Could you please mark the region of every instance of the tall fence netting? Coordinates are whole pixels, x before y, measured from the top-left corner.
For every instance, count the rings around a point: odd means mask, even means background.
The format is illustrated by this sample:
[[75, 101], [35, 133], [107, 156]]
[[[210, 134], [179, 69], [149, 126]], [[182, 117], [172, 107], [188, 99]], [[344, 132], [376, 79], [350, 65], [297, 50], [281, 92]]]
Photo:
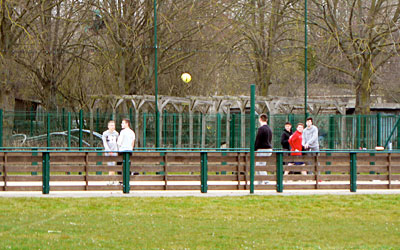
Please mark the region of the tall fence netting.
[[[154, 148], [156, 144], [156, 115], [152, 113], [136, 113], [131, 110], [127, 113], [117, 113], [103, 112], [98, 110], [94, 112], [42, 112], [14, 112], [4, 111], [2, 124], [0, 130], [3, 140], [2, 147], [80, 147], [102, 147], [101, 135], [107, 128], [108, 121], [115, 120], [119, 132], [122, 119], [127, 118], [131, 121], [131, 126], [136, 134], [136, 146], [143, 148]], [[250, 115], [237, 113], [223, 114], [203, 114], [173, 113], [163, 112], [160, 116], [160, 147], [167, 148], [218, 148], [222, 147], [237, 148], [248, 148], [250, 143]], [[319, 128], [319, 141], [321, 149], [372, 149], [379, 145], [400, 149], [400, 124], [398, 115], [326, 115], [313, 115], [314, 124]], [[281, 149], [280, 139], [286, 122], [291, 122], [294, 131], [298, 123], [305, 123], [304, 115], [298, 114], [278, 115], [269, 115], [269, 124], [273, 132], [273, 148]]]

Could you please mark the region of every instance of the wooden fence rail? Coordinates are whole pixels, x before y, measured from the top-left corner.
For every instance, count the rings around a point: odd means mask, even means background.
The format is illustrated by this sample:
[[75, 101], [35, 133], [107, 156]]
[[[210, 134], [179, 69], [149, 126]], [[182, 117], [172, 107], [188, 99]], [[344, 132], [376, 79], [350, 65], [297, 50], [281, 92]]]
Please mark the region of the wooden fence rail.
[[[55, 151], [41, 152], [11, 152], [0, 152], [0, 191], [42, 191], [45, 195], [51, 191], [96, 191], [107, 190], [114, 191], [121, 190], [125, 193], [140, 190], [198, 190], [205, 193], [209, 190], [250, 190], [250, 152], [175, 152], [171, 151], [157, 152], [142, 152], [124, 153], [114, 156], [106, 156], [102, 153], [90, 151], [86, 152], [59, 152]], [[255, 177], [255, 190], [275, 190], [281, 192], [285, 190], [326, 189], [347, 189], [354, 192], [358, 189], [400, 189], [400, 153], [382, 152], [377, 153], [365, 152], [321, 152], [315, 155], [289, 156], [283, 151], [275, 151], [270, 157], [256, 156]], [[286, 171], [290, 174], [282, 175]]]

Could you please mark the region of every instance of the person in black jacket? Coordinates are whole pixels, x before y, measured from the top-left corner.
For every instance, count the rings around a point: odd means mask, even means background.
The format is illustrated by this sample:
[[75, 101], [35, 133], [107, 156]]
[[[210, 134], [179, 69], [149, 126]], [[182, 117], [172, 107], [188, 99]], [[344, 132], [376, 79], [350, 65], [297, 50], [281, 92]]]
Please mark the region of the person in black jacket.
[[[268, 118], [266, 114], [261, 114], [259, 117], [259, 122], [260, 126], [257, 133], [255, 144], [255, 151], [257, 151], [257, 156], [271, 156], [272, 154], [272, 131], [268, 125], [267, 122], [268, 122]], [[260, 167], [262, 166], [266, 166], [266, 162], [256, 162], [256, 166]], [[267, 175], [267, 171], [256, 171], [257, 176], [258, 175]], [[268, 184], [268, 181], [264, 180], [266, 181], [258, 181], [258, 184]]]
[[[281, 136], [281, 144], [284, 151], [291, 151], [291, 148], [289, 143], [289, 139], [292, 134], [293, 134], [292, 130], [292, 126], [290, 122], [287, 122], [286, 121], [284, 130]], [[288, 153], [284, 153], [284, 156], [288, 156], [290, 154]], [[284, 166], [285, 165], [289, 164], [287, 162], [283, 162]]]
[[281, 136], [281, 143], [283, 150], [291, 151], [289, 150], [291, 150], [289, 142], [289, 139], [292, 134], [292, 126], [290, 122], [287, 122], [286, 121], [284, 130]]

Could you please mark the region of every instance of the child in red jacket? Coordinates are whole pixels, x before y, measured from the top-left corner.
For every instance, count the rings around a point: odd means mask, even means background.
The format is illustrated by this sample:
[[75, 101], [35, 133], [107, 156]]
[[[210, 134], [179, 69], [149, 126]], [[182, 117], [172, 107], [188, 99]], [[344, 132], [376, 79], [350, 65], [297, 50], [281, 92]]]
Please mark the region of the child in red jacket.
[[[304, 124], [302, 123], [298, 123], [296, 129], [297, 129], [295, 133], [289, 138], [289, 143], [291, 147], [292, 152], [291, 155], [294, 156], [298, 156], [302, 155], [301, 150], [302, 152], [302, 135], [304, 128]], [[287, 164], [289, 165], [304, 165], [304, 162], [295, 162], [294, 164], [292, 163]], [[301, 171], [301, 173], [305, 175], [306, 173], [306, 171]], [[289, 171], [285, 171], [285, 175], [287, 175]]]

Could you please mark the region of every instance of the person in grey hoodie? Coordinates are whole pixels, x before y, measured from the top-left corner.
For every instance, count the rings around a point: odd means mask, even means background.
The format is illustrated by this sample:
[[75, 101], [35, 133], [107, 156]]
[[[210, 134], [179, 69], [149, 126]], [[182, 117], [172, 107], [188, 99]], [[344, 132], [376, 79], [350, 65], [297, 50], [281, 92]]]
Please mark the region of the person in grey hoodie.
[[307, 127], [303, 130], [302, 140], [302, 144], [305, 150], [308, 151], [319, 151], [318, 132], [318, 128], [314, 125], [313, 124], [313, 120], [312, 118], [308, 118], [306, 119], [306, 123]]
[[[305, 151], [319, 151], [318, 132], [318, 128], [314, 125], [313, 124], [313, 119], [311, 118], [307, 118], [306, 121], [306, 125], [307, 127], [303, 130], [302, 139], [302, 145]], [[312, 156], [315, 156], [319, 153], [311, 153]], [[312, 162], [307, 162], [307, 165], [312, 165]], [[313, 174], [313, 172], [308, 170], [308, 174]]]

